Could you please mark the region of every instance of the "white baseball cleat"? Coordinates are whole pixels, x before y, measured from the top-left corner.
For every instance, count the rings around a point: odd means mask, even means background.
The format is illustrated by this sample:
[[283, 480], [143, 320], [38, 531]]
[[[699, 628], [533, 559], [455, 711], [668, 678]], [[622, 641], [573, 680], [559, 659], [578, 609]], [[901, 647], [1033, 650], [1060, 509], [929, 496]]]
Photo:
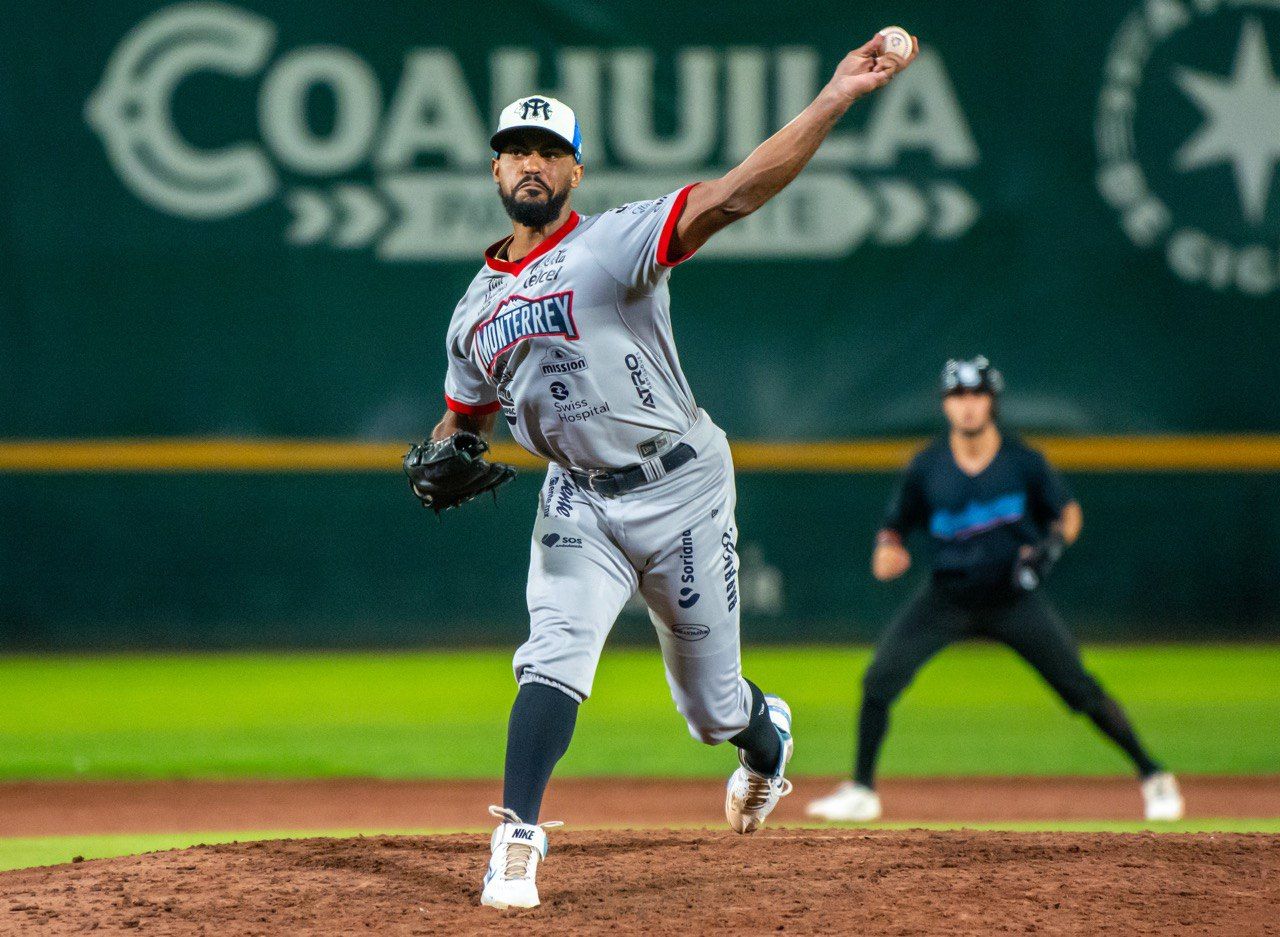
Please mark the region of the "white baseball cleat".
[[563, 825], [558, 820], [539, 825], [525, 824], [512, 810], [490, 805], [489, 814], [504, 821], [494, 831], [491, 838], [491, 857], [484, 881], [481, 904], [501, 910], [512, 908], [533, 908], [540, 904], [536, 883], [536, 873], [540, 861], [545, 858], [547, 851], [546, 829]]
[[1185, 811], [1185, 803], [1175, 778], [1170, 772], [1158, 772], [1142, 780], [1141, 787], [1145, 810], [1145, 820], [1150, 821], [1175, 821], [1183, 818]]
[[791, 734], [791, 712], [787, 703], [777, 696], [766, 694], [764, 697], [771, 721], [777, 729], [782, 741], [781, 763], [773, 776], [762, 775], [747, 767], [741, 749], [738, 753], [740, 765], [729, 778], [726, 791], [725, 812], [730, 826], [738, 833], [750, 833], [760, 828], [781, 798], [792, 791], [792, 782], [783, 776], [787, 764], [792, 757], [794, 746]]
[[828, 821], [869, 822], [880, 819], [882, 812], [881, 803], [877, 793], [868, 787], [846, 780], [831, 794], [813, 801], [807, 805], [806, 812], [808, 816]]

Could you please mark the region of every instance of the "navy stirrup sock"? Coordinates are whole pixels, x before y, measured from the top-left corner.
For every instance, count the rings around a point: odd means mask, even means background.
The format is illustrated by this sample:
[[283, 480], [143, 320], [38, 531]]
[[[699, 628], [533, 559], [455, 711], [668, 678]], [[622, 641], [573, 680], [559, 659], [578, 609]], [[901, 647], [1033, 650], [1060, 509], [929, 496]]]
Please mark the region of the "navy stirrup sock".
[[515, 812], [524, 823], [537, 824], [543, 797], [555, 765], [567, 750], [574, 731], [579, 703], [563, 691], [541, 683], [525, 683], [520, 688], [510, 714], [504, 776], [503, 806]]
[[751, 680], [745, 680], [751, 692], [751, 713], [749, 725], [736, 735], [730, 738], [729, 742], [742, 750], [744, 761], [750, 769], [762, 775], [771, 776], [777, 773], [782, 756], [782, 741], [778, 730], [770, 718], [763, 692]]

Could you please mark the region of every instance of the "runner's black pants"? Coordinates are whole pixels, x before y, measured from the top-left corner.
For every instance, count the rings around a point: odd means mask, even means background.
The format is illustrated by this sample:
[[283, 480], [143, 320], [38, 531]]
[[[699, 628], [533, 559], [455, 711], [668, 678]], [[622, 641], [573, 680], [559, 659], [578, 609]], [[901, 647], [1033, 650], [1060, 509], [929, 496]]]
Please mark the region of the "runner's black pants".
[[1084, 666], [1075, 641], [1058, 615], [1038, 592], [1003, 592], [982, 600], [964, 598], [931, 580], [908, 604], [882, 635], [864, 679], [855, 780], [869, 787], [874, 786], [875, 765], [888, 723], [888, 709], [927, 661], [948, 645], [971, 638], [987, 638], [1007, 645], [1034, 668], [1073, 711], [1086, 714], [1133, 759], [1140, 775], [1147, 776], [1160, 768], [1143, 750], [1122, 710]]

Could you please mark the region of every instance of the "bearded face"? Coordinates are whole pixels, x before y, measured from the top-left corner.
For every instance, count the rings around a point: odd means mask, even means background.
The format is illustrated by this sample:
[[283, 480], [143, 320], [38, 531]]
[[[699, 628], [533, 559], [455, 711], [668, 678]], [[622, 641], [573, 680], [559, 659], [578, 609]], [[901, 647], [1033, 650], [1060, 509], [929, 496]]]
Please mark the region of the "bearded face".
[[537, 229], [544, 228], [558, 218], [582, 175], [582, 167], [576, 161], [572, 150], [558, 138], [538, 130], [530, 130], [520, 133], [513, 133], [505, 140], [493, 162], [493, 175], [505, 211], [515, 224]]
[[558, 217], [571, 192], [571, 186], [566, 182], [559, 191], [554, 191], [548, 183], [536, 177], [525, 177], [516, 183], [512, 190], [505, 189], [500, 179], [498, 184], [499, 194], [505, 211], [513, 222], [528, 227], [538, 229], [544, 228]]

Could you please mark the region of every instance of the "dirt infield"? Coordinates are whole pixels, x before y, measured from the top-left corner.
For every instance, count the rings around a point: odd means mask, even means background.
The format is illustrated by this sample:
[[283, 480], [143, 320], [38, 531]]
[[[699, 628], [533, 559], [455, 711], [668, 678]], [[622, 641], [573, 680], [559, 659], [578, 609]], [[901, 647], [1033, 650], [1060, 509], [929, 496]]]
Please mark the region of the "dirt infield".
[[[200, 831], [362, 829], [392, 832], [409, 829], [458, 830], [484, 828], [491, 824], [484, 807], [500, 798], [500, 781], [413, 782], [354, 779], [325, 781], [36, 782], [0, 784], [0, 836], [25, 836]], [[1131, 779], [1086, 778], [888, 779], [881, 786], [887, 822], [982, 822], [1054, 820], [1138, 820], [1141, 808], [1137, 784]], [[542, 816], [566, 821], [570, 828], [722, 824], [723, 781], [555, 779], [552, 783]], [[1230, 778], [1192, 777], [1182, 779], [1190, 818], [1280, 817], [1280, 777]], [[793, 795], [782, 801], [772, 823], [802, 820], [805, 801], [829, 791], [833, 779], [799, 778]]]
[[484, 835], [281, 841], [225, 845], [0, 874], [0, 930], [5, 933], [286, 934], [455, 934], [516, 932], [523, 934], [873, 933], [878, 934], [1280, 934], [1280, 836], [1065, 834], [780, 830], [742, 838], [726, 831], [570, 831], [557, 834], [540, 882], [544, 905], [534, 911], [502, 914], [477, 906], [477, 887], [488, 855]]

